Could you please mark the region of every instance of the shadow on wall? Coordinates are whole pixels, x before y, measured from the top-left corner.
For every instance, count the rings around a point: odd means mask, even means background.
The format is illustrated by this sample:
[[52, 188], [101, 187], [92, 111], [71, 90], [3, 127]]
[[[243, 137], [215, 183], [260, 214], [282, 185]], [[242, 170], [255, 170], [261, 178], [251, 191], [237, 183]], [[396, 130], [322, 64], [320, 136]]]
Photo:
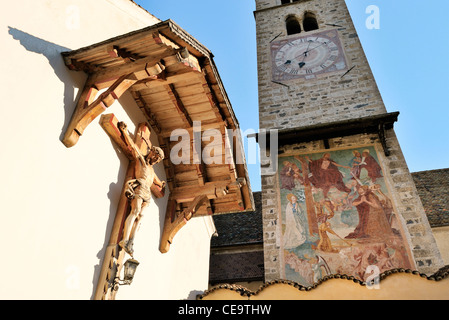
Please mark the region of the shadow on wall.
[[[47, 59], [56, 76], [64, 85], [64, 96], [63, 101], [64, 115], [63, 124], [59, 138], [61, 142], [75, 108], [75, 104], [79, 97], [75, 97], [74, 93], [76, 88], [83, 86], [88, 76], [83, 72], [78, 72], [70, 71], [65, 65], [61, 52], [72, 50], [71, 49], [52, 43], [29, 34], [25, 32], [9, 26], [8, 33], [24, 47], [27, 51], [42, 55]], [[99, 262], [103, 257], [107, 244], [108, 232], [111, 228], [114, 218], [112, 196], [117, 198], [117, 192], [120, 193], [121, 187], [116, 184], [112, 185], [108, 194], [111, 198], [111, 211], [105, 236], [105, 244], [98, 254]], [[101, 266], [100, 263], [94, 267], [94, 274], [92, 282], [94, 290], [91, 298], [93, 298]], [[119, 178], [125, 173], [121, 170], [119, 173]], [[78, 95], [80, 95], [82, 90], [78, 90]], [[43, 91], [48, 88], [42, 88]], [[56, 92], [55, 94], [60, 94]]]
[[[47, 59], [55, 74], [64, 85], [64, 95], [63, 104], [65, 117], [63, 123], [63, 127], [61, 128], [60, 139], [62, 141], [66, 129], [71, 119], [75, 106], [76, 97], [74, 96], [75, 88], [77, 88], [77, 84], [83, 86], [87, 76], [84, 72], [76, 72], [70, 71], [65, 65], [60, 52], [71, 51], [71, 49], [52, 43], [34, 36], [18, 29], [8, 26], [8, 33], [24, 47], [27, 51], [43, 55]], [[82, 90], [78, 90], [78, 95], [80, 95]]]
[[197, 300], [197, 297], [200, 296], [205, 293], [204, 290], [193, 290], [189, 292], [189, 294], [185, 300]]
[[[64, 84], [64, 96], [63, 101], [64, 115], [63, 124], [59, 138], [62, 143], [66, 129], [69, 124], [77, 102], [82, 91], [79, 89], [77, 98], [74, 93], [76, 88], [82, 88], [86, 81], [88, 75], [83, 72], [79, 72], [71, 71], [67, 68], [60, 52], [71, 51], [71, 49], [61, 46], [34, 36], [18, 29], [8, 26], [8, 33], [24, 47], [27, 51], [45, 56], [58, 79]], [[100, 263], [94, 266], [92, 282], [93, 288], [91, 299], [93, 299], [95, 295], [98, 279], [100, 274], [105, 252], [109, 242], [110, 233], [114, 222], [118, 202], [121, 194], [126, 172], [126, 166], [120, 166], [116, 183], [111, 183], [107, 196], [110, 200], [110, 212], [105, 233], [104, 243], [97, 255]], [[165, 215], [165, 209], [167, 201], [167, 196], [160, 199], [152, 199], [159, 208], [160, 229], [161, 235], [164, 227]], [[122, 163], [127, 163], [127, 159], [116, 145], [111, 141], [112, 146], [116, 152], [118, 157]], [[163, 176], [165, 171], [161, 162], [156, 169], [158, 175]], [[194, 291], [189, 295], [188, 299], [194, 299], [196, 295], [203, 292]], [[134, 114], [129, 114], [130, 119], [138, 119]], [[135, 103], [131, 96], [126, 103]], [[61, 93], [57, 92], [54, 94], [58, 95]], [[135, 110], [139, 110], [136, 105]], [[49, 88], [41, 88], [44, 90]], [[129, 110], [124, 110], [128, 113]]]

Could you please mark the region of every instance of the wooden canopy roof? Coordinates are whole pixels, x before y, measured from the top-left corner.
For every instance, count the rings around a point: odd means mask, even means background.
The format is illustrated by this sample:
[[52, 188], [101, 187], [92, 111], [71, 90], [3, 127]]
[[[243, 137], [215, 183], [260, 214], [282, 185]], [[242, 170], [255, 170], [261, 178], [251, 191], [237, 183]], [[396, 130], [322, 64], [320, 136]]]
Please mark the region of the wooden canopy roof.
[[[214, 199], [210, 197], [209, 201], [199, 209], [195, 216], [247, 211], [254, 209], [253, 199], [248, 178], [246, 163], [236, 163], [236, 156], [238, 152], [244, 153], [240, 137], [235, 138], [232, 150], [227, 150], [233, 159], [217, 164], [196, 163], [175, 165], [169, 160], [170, 150], [179, 142], [170, 142], [170, 135], [174, 129], [185, 129], [192, 135], [194, 122], [201, 121], [201, 130], [216, 129], [222, 133], [222, 146], [223, 158], [226, 153], [226, 129], [237, 130], [239, 125], [214, 63], [212, 53], [195, 39], [171, 20], [163, 22], [77, 50], [62, 53], [66, 65], [72, 70], [86, 72], [89, 76], [63, 140], [67, 147], [75, 146], [87, 126], [125, 92], [129, 91], [154, 131], [157, 133], [160, 145], [167, 155], [164, 161], [168, 187], [178, 206], [178, 211], [189, 206], [197, 194], [216, 186], [225, 187], [228, 192], [226, 196]], [[202, 142], [202, 149], [209, 143]]]

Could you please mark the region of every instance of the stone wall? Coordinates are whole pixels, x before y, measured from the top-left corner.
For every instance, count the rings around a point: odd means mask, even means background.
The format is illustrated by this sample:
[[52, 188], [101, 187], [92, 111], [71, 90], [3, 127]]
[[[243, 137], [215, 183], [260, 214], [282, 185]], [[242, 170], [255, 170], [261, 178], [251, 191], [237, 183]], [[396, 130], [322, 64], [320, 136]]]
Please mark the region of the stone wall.
[[[381, 151], [381, 166], [385, 175], [385, 179], [391, 191], [392, 199], [405, 235], [410, 245], [410, 252], [414, 259], [416, 270], [429, 275], [436, 272], [444, 265], [430, 227], [415, 186], [411, 181], [412, 178], [393, 130], [388, 130], [387, 135], [387, 143], [392, 154], [387, 158]], [[278, 213], [278, 192], [279, 187], [277, 176], [262, 176], [262, 194], [265, 259], [266, 281], [280, 279], [281, 260], [279, 224], [280, 211]], [[364, 147], [362, 146], [375, 144], [378, 149], [382, 150], [377, 134], [363, 134], [332, 139], [329, 142], [331, 149], [338, 148]], [[320, 151], [326, 152], [322, 140], [313, 142], [280, 147], [279, 156], [285, 156]]]
[[[381, 114], [387, 112], [385, 107], [346, 6], [343, 0], [319, 0], [315, 1], [303, 1], [293, 4], [255, 12], [257, 32], [260, 120], [260, 128], [282, 129], [336, 121], [377, 114]], [[356, 66], [353, 70], [341, 79], [344, 72], [321, 77], [313, 80], [293, 80], [284, 83], [290, 87], [283, 86], [272, 82], [272, 65], [270, 47], [270, 41], [280, 34], [275, 40], [287, 39], [296, 35], [286, 36], [285, 20], [287, 16], [293, 14], [301, 20], [304, 12], [315, 12], [320, 27], [319, 31], [328, 30], [337, 28], [325, 24], [339, 24], [338, 31], [345, 51], [348, 67]], [[304, 35], [309, 33], [302, 32], [298, 35]]]
[[[256, 0], [256, 10], [255, 14], [257, 35], [260, 129], [290, 129], [388, 113], [386, 109], [360, 42], [344, 0], [303, 0], [284, 5], [278, 0]], [[300, 21], [307, 11], [315, 14], [319, 25], [320, 31], [337, 28], [345, 53], [348, 68], [355, 68], [343, 77], [344, 72], [325, 75], [309, 80], [301, 79], [286, 81], [281, 84], [272, 82], [272, 66], [271, 43], [298, 35], [287, 35], [285, 21], [288, 16], [295, 15]], [[402, 225], [403, 232], [409, 244], [409, 253], [413, 258], [416, 270], [431, 275], [444, 265], [415, 186], [393, 129], [386, 132], [387, 144], [392, 154], [387, 157], [381, 152], [379, 160], [389, 187], [396, 212]], [[262, 177], [262, 195], [266, 281], [281, 279], [282, 260], [280, 242], [281, 233], [278, 197], [279, 186], [276, 175]], [[330, 149], [350, 147], [376, 144], [379, 150], [383, 150], [377, 134], [360, 134], [328, 140]], [[279, 156], [320, 151], [326, 151], [323, 141], [310, 142], [285, 146], [279, 149]], [[303, 31], [299, 35], [307, 34]]]
[[[344, 0], [307, 0], [281, 6], [279, 0], [256, 0], [255, 19], [256, 23], [258, 59], [260, 129], [288, 129], [388, 113], [386, 109], [348, 11]], [[293, 14], [300, 19], [306, 11], [313, 12], [316, 16], [321, 30], [338, 28], [339, 35], [345, 51], [348, 68], [355, 66], [353, 70], [343, 77], [339, 74], [326, 75], [312, 80], [291, 80], [280, 84], [272, 82], [272, 60], [270, 46], [271, 41], [288, 38], [285, 25], [286, 17]], [[395, 208], [410, 246], [409, 250], [418, 271], [428, 274], [434, 273], [444, 265], [425, 213], [397, 139], [394, 130], [387, 130], [386, 137], [391, 154], [388, 158], [382, 153], [381, 165], [391, 191]], [[275, 280], [281, 277], [280, 227], [278, 222], [280, 217], [277, 192], [279, 188], [276, 175], [262, 177], [262, 198], [266, 281]], [[331, 149], [375, 144], [382, 151], [378, 135], [374, 134], [363, 134], [330, 139], [329, 144]], [[323, 141], [317, 141], [280, 147], [279, 156], [319, 151], [326, 151]], [[329, 26], [325, 24], [334, 24], [342, 27]]]

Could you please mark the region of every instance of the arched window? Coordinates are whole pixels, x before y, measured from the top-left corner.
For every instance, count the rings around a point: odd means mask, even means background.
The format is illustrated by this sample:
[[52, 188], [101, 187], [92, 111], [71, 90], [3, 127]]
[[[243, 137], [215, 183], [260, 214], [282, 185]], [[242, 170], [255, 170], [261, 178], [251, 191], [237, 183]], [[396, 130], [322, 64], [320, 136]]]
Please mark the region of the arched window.
[[310, 31], [319, 29], [318, 23], [316, 18], [315, 14], [314, 14], [310, 12], [306, 12], [304, 15], [303, 24], [304, 31]]
[[301, 26], [298, 20], [295, 16], [288, 16], [286, 20], [286, 25], [287, 33], [288, 35], [300, 33], [301, 31]]

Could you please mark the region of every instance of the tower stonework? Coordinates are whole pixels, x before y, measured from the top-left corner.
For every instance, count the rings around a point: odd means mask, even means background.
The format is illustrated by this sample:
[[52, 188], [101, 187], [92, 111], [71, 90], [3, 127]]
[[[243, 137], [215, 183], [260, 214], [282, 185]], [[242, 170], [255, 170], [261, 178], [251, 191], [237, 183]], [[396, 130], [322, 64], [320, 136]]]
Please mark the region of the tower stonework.
[[398, 268], [416, 270], [428, 274], [434, 273], [444, 265], [394, 130], [394, 125], [400, 113], [387, 111], [370, 68], [344, 0], [256, 0], [255, 16], [257, 36], [260, 130], [278, 130], [278, 147], [267, 151], [278, 153], [277, 171], [262, 175], [262, 195], [266, 281], [281, 279], [296, 281], [304, 285], [312, 285], [328, 274], [346, 274], [365, 281], [372, 271], [382, 272]]

